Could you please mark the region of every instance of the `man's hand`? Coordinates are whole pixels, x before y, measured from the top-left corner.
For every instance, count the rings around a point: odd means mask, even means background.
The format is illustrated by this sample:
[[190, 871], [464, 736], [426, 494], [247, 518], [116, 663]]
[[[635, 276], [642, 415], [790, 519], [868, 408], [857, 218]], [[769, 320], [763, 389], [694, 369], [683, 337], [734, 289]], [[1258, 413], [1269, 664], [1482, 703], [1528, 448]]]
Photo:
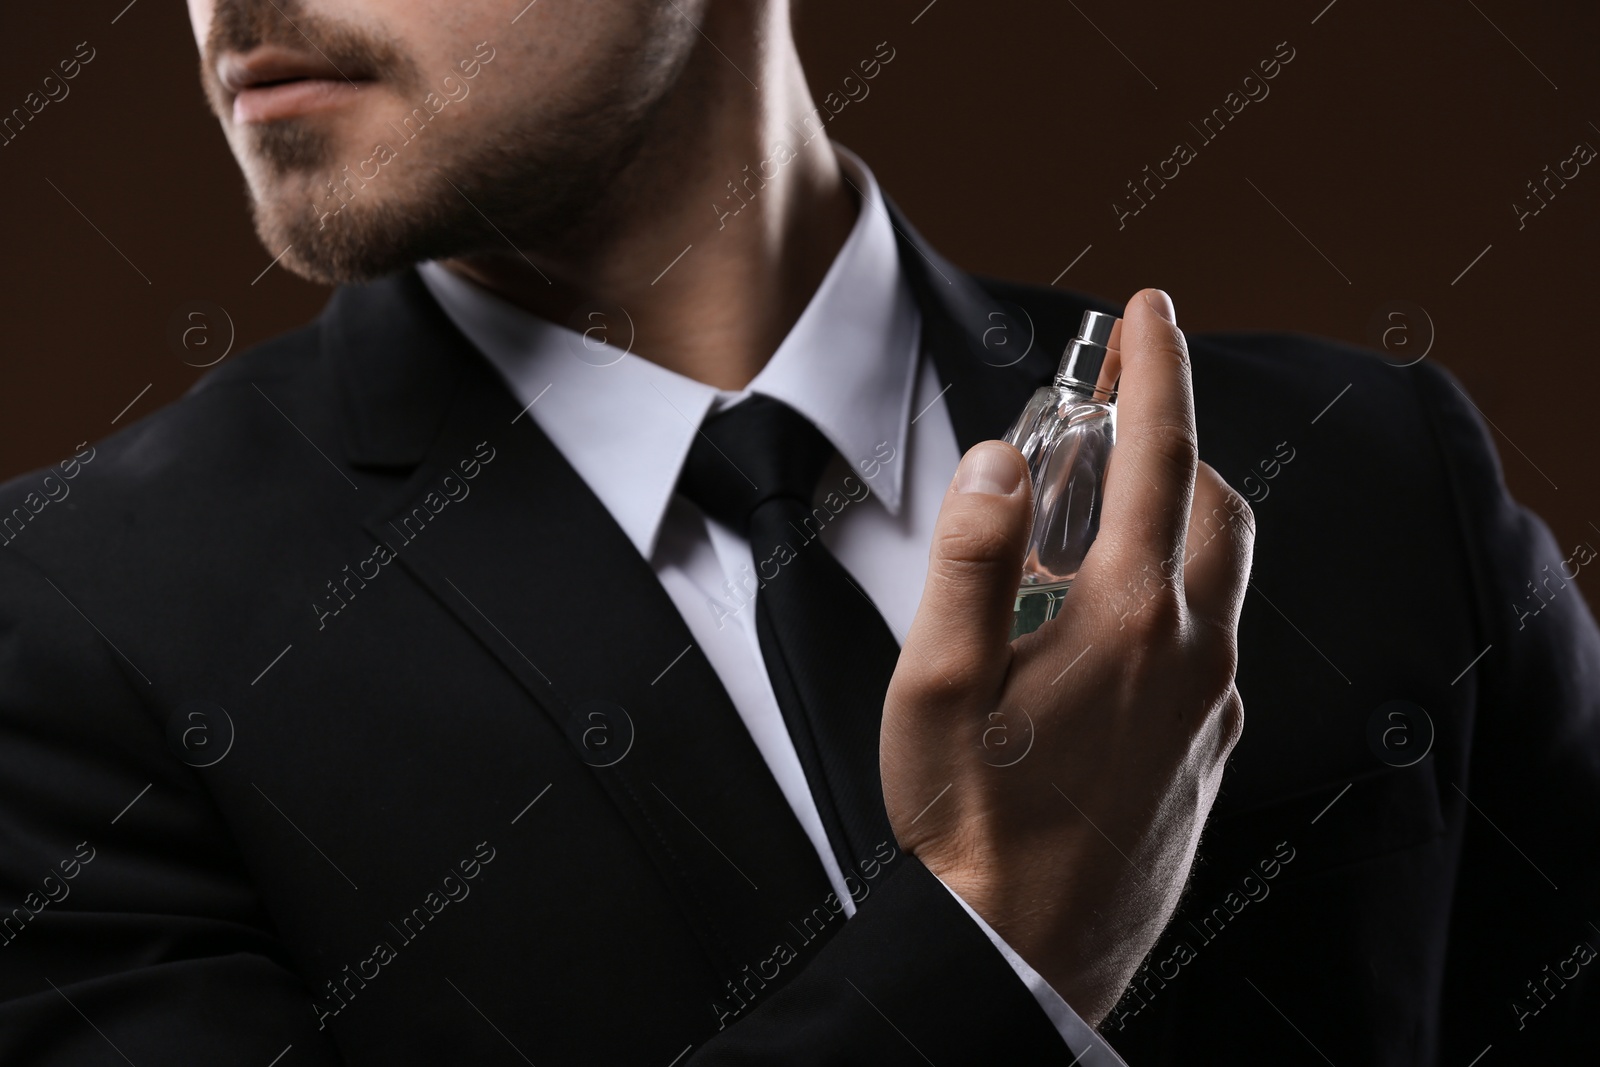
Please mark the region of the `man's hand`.
[[1242, 702], [1235, 686], [1236, 630], [1252, 557], [1254, 518], [1244, 500], [1198, 457], [1187, 348], [1164, 292], [1144, 289], [1128, 303], [1121, 329], [1119, 440], [1111, 458], [1101, 530], [1056, 619], [1014, 642], [1007, 641], [1033, 499], [1022, 457], [1006, 443], [984, 442], [966, 454], [946, 497], [934, 536], [924, 595], [888, 691], [883, 720], [881, 770], [888, 811], [899, 842], [968, 903], [1093, 1026], [1108, 1013], [1177, 906], [1225, 761], [1242, 730]]

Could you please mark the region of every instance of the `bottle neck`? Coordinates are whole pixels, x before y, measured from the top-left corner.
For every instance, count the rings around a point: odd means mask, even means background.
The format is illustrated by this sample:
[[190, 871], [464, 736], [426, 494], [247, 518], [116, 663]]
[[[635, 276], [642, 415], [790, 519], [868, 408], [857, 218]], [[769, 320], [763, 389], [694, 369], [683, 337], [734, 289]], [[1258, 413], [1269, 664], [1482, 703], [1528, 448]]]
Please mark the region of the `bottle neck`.
[[1083, 400], [1111, 404], [1116, 403], [1117, 391], [1114, 384], [1108, 389], [1071, 376], [1063, 369], [1055, 377], [1053, 383], [1056, 388], [1067, 391]]
[[1069, 343], [1060, 361], [1055, 379], [1057, 387], [1071, 390], [1085, 399], [1111, 403], [1115, 400], [1117, 379], [1117, 364], [1113, 362], [1109, 365], [1111, 353], [1106, 346], [1079, 336]]

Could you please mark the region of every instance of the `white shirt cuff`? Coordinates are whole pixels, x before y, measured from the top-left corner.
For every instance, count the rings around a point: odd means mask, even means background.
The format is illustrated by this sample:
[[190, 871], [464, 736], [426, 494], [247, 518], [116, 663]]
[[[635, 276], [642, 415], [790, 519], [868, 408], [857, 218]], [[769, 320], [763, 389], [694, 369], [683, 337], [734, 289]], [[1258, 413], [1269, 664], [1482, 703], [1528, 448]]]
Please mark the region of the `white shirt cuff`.
[[1128, 1067], [1122, 1059], [1021, 956], [1017, 954], [962, 897], [946, 884], [946, 888], [989, 939], [1028, 988], [1075, 1058], [1074, 1063], [1086, 1067]]

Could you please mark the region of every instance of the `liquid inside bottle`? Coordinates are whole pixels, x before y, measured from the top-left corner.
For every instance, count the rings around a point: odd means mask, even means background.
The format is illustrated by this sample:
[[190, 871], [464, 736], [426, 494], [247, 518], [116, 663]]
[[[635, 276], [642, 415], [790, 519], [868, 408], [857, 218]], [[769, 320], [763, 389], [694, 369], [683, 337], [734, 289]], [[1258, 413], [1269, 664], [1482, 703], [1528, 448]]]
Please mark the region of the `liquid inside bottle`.
[[1071, 583], [1068, 581], [1049, 585], [1025, 586], [1019, 590], [1015, 601], [1011, 639], [1030, 633], [1057, 616], [1065, 599], [1065, 594]]
[[1005, 439], [1019, 449], [1027, 462], [1034, 490], [1034, 521], [1014, 609], [1012, 638], [1034, 631], [1059, 614], [1069, 589], [1098, 531], [1104, 495], [1104, 476], [1115, 438], [1115, 361], [1106, 367], [1107, 346], [1115, 317], [1087, 311], [1079, 336], [1070, 346], [1055, 381], [1037, 390]]

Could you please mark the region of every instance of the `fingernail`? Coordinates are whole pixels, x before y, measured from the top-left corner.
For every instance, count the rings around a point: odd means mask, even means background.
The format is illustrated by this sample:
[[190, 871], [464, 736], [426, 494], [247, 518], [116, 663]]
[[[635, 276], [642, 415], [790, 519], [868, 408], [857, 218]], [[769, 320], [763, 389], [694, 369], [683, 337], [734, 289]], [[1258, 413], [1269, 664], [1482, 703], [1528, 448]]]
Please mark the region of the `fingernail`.
[[1170, 297], [1165, 291], [1158, 289], [1145, 290], [1144, 297], [1148, 305], [1164, 320], [1170, 323], [1175, 323], [1175, 311]]
[[998, 443], [983, 443], [968, 451], [958, 466], [953, 485], [954, 491], [960, 493], [975, 493], [1008, 496], [1020, 486], [1021, 473], [1017, 458], [1007, 447]]

